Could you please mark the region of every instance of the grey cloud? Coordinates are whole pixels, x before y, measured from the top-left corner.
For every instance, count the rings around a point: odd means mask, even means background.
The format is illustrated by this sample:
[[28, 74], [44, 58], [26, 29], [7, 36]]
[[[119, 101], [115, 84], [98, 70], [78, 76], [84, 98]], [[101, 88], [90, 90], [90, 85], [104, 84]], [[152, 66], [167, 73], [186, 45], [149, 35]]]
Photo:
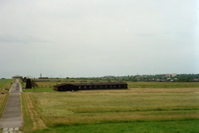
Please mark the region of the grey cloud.
[[[197, 1], [175, 0], [162, 1], [152, 0], [143, 0], [139, 1], [135, 0], [79, 0], [75, 1], [63, 0], [41, 0], [27, 1], [9, 0], [7, 1], [0, 1], [0, 43], [1, 47], [0, 52], [1, 55], [0, 60], [3, 68], [10, 68], [0, 72], [5, 71], [4, 76], [19, 72], [25, 75], [38, 75], [37, 73], [45, 72], [47, 76], [51, 75], [55, 76], [59, 75], [66, 76], [85, 76], [112, 75], [128, 75], [140, 73], [146, 74], [153, 73], [166, 73], [170, 72], [183, 73], [198, 73], [199, 71], [195, 69], [198, 65], [199, 58], [197, 52], [199, 39], [197, 39], [198, 33], [198, 8]], [[19, 57], [22, 66], [17, 66], [17, 68], [11, 67]], [[8, 49], [13, 53], [8, 56]], [[7, 56], [7, 62], [2, 58]]]

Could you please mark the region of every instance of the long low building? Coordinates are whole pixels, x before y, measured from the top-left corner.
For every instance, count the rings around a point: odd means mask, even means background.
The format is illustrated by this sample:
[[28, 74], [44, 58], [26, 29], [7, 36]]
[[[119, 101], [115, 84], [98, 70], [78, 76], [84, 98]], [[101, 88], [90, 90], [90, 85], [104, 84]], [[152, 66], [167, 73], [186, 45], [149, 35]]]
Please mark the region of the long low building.
[[125, 82], [97, 82], [95, 83], [72, 83], [70, 84], [68, 83], [56, 85], [54, 86], [54, 90], [59, 91], [71, 91], [86, 90], [98, 90], [103, 89], [101, 90], [112, 89], [128, 89], [128, 84]]

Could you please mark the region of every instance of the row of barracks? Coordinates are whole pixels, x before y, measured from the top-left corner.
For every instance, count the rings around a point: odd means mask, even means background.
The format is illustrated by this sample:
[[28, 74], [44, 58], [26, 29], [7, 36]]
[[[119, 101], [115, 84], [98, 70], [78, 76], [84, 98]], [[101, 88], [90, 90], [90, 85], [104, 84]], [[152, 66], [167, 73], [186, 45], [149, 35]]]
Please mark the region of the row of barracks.
[[71, 91], [86, 90], [98, 90], [102, 89], [100, 90], [116, 89], [128, 89], [128, 84], [125, 82], [98, 82], [96, 83], [70, 83], [72, 84], [67, 83], [63, 84], [55, 85], [53, 89], [57, 91]]

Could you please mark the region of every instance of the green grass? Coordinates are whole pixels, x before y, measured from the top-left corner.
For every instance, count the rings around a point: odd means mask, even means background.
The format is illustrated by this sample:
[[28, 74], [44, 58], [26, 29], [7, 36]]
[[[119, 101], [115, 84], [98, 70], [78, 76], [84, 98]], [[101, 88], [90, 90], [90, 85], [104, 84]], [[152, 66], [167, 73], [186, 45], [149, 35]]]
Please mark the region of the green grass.
[[27, 89], [23, 89], [23, 92], [56, 92], [52, 89], [54, 88], [44, 87], [43, 88], [41, 87], [37, 88]]
[[[143, 88], [141, 89], [147, 88], [145, 89], [152, 88], [164, 88], [169, 89], [182, 88], [180, 89], [189, 88], [199, 88], [199, 83], [197, 82], [127, 82], [128, 84], [128, 88]], [[37, 86], [32, 89], [23, 89], [24, 92], [54, 92], [53, 87], [55, 85], [65, 83], [78, 83], [82, 80], [73, 79], [75, 80], [69, 79], [45, 79], [47, 80], [42, 80], [47, 82], [36, 82]], [[25, 83], [22, 83], [23, 88], [25, 88]], [[83, 81], [88, 83], [91, 81], [87, 80], [89, 81]], [[39, 81], [42, 79], [37, 79], [37, 81]]]
[[11, 86], [11, 84], [13, 80], [11, 79], [0, 79], [0, 119], [4, 110], [4, 108], [6, 104], [7, 99], [9, 94], [7, 93], [9, 90]]
[[1, 118], [6, 104], [7, 99], [9, 95], [10, 94], [0, 94], [0, 118]]
[[199, 88], [199, 82], [126, 82], [128, 83], [128, 87], [131, 88]]
[[[199, 82], [127, 82], [128, 84], [128, 88], [199, 88]], [[81, 82], [81, 80], [74, 79], [76, 80], [68, 79], [49, 79], [47, 80], [45, 81], [47, 82], [36, 82], [36, 83], [39, 89], [40, 88], [53, 88], [54, 85], [65, 83], [79, 83]], [[92, 81], [88, 80], [86, 81], [82, 81], [82, 82], [88, 83]], [[46, 80], [41, 80], [44, 81]]]
[[11, 79], [0, 79], [0, 92], [8, 92], [11, 86], [13, 80]]
[[28, 106], [25, 101], [26, 99], [25, 100], [25, 95], [21, 95], [22, 104], [23, 114], [24, 128], [27, 129], [31, 129], [33, 126], [33, 122], [30, 116], [29, 111], [30, 107], [29, 109]]
[[64, 126], [47, 129], [40, 130], [36, 130], [31, 133], [35, 133], [47, 132], [52, 133], [66, 133], [64, 132], [71, 133], [198, 133], [199, 131], [199, 120], [186, 120], [182, 121], [163, 121], [143, 122], [128, 122], [114, 123], [96, 124], [86, 125], [68, 126]]

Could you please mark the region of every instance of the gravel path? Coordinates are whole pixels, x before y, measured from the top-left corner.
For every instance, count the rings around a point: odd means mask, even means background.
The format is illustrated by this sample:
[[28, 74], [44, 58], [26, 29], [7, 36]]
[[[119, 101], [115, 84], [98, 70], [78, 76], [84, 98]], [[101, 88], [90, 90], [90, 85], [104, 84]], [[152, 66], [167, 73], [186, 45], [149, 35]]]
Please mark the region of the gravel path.
[[19, 131], [18, 131], [21, 126], [22, 128], [23, 121], [21, 109], [21, 104], [20, 95], [22, 88], [21, 90], [21, 85], [18, 79], [16, 79], [15, 84], [14, 82], [10, 90], [10, 96], [8, 98], [7, 102], [2, 118], [0, 120], [0, 132], [2, 131], [6, 133], [7, 131], [8, 133], [15, 132], [21, 132]]

